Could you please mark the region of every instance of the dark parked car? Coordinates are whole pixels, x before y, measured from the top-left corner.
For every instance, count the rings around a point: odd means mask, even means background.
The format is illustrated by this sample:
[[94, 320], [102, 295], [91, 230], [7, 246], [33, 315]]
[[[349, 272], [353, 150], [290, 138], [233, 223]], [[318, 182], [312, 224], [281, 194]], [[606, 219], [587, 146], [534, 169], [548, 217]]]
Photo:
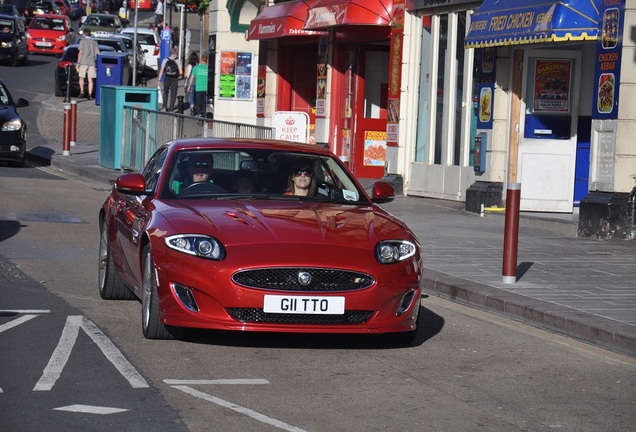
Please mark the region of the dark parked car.
[[0, 14], [3, 15], [8, 15], [13, 16], [20, 17], [24, 19], [24, 15], [23, 14], [18, 7], [18, 6], [11, 4], [3, 3], [1, 4], [0, 5]]
[[[65, 96], [67, 85], [67, 73], [70, 69], [71, 74], [70, 79], [71, 92], [70, 93], [71, 96], [76, 96], [80, 93], [79, 86], [79, 76], [76, 69], [78, 56], [79, 44], [68, 46], [59, 61], [55, 73], [55, 96]], [[99, 45], [100, 52], [115, 52], [114, 48], [109, 46]]]
[[6, 85], [0, 79], [0, 160], [8, 161], [17, 166], [23, 166], [25, 161], [26, 147], [26, 124], [21, 118], [16, 108], [29, 106], [29, 102], [24, 99], [20, 98], [16, 101], [13, 100]]
[[28, 61], [28, 51], [26, 30], [23, 18], [6, 15], [0, 15], [0, 61], [10, 62], [11, 65], [16, 66], [21, 62], [26, 65]]
[[37, 0], [33, 1], [30, 1], [26, 8], [24, 14], [26, 19], [28, 23], [35, 15], [46, 14], [62, 15], [62, 12], [53, 0]]

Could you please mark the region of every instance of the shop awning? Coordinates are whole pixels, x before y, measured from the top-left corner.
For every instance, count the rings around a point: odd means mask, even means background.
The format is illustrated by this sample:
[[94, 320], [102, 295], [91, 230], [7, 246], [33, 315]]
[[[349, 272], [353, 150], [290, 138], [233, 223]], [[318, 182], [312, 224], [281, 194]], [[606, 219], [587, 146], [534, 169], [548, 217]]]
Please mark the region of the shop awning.
[[566, 0], [560, 1], [538, 0], [518, 0], [513, 2], [509, 0], [485, 0], [472, 15], [468, 34], [465, 39], [465, 48], [472, 48], [550, 42], [592, 40], [597, 40], [599, 24], [599, 0]]
[[318, 0], [315, 5], [309, 8], [304, 28], [307, 29], [322, 29], [335, 26], [348, 25], [365, 25], [390, 26], [391, 22], [392, 8], [393, 0]]
[[317, 0], [299, 0], [297, 1], [285, 2], [266, 7], [251, 21], [248, 36], [249, 40], [271, 39], [275, 38], [291, 36], [316, 35], [323, 33], [321, 32], [303, 29], [308, 10], [312, 5], [316, 4]]

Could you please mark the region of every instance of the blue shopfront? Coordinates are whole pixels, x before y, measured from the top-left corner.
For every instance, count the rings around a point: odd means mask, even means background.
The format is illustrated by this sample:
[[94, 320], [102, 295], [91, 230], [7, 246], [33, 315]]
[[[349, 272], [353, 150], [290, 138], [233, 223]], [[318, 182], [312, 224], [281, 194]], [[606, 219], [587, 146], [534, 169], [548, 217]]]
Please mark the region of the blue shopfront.
[[[503, 168], [505, 182], [522, 184], [521, 209], [527, 211], [570, 213], [588, 193], [590, 181], [590, 154], [593, 119], [598, 118], [597, 101], [599, 84], [598, 69], [600, 35], [611, 33], [616, 41], [620, 24], [618, 18], [605, 26], [611, 30], [603, 30], [603, 15], [602, 0], [567, 0], [563, 1], [521, 0], [513, 2], [502, 0], [485, 0], [471, 15], [464, 46], [476, 49], [475, 59], [489, 59], [485, 64], [493, 67], [486, 70], [476, 61], [478, 87], [479, 113], [477, 134], [493, 134], [507, 137], [505, 164]], [[507, 104], [497, 104], [496, 97], [510, 98]], [[617, 92], [613, 97], [614, 103], [618, 98]], [[499, 113], [492, 111], [500, 107]], [[496, 121], [491, 121], [491, 113]]]

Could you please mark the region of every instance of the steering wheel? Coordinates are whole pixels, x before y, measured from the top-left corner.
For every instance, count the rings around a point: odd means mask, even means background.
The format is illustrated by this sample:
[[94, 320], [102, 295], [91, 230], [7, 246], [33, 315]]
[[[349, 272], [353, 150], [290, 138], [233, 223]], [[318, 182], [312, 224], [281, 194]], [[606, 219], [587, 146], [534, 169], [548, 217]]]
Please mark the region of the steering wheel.
[[207, 182], [201, 182], [193, 183], [189, 185], [184, 189], [180, 192], [179, 196], [182, 197], [194, 195], [201, 195], [209, 193], [226, 193], [227, 191], [223, 188], [215, 184]]

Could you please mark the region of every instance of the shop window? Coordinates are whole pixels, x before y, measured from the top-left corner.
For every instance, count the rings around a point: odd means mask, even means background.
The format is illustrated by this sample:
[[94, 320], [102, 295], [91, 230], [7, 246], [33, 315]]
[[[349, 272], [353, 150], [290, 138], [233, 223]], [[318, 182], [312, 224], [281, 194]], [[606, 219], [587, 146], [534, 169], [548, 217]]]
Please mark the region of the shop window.
[[364, 102], [364, 118], [387, 119], [388, 78], [388, 73], [389, 55], [389, 51], [366, 51], [365, 69]]

